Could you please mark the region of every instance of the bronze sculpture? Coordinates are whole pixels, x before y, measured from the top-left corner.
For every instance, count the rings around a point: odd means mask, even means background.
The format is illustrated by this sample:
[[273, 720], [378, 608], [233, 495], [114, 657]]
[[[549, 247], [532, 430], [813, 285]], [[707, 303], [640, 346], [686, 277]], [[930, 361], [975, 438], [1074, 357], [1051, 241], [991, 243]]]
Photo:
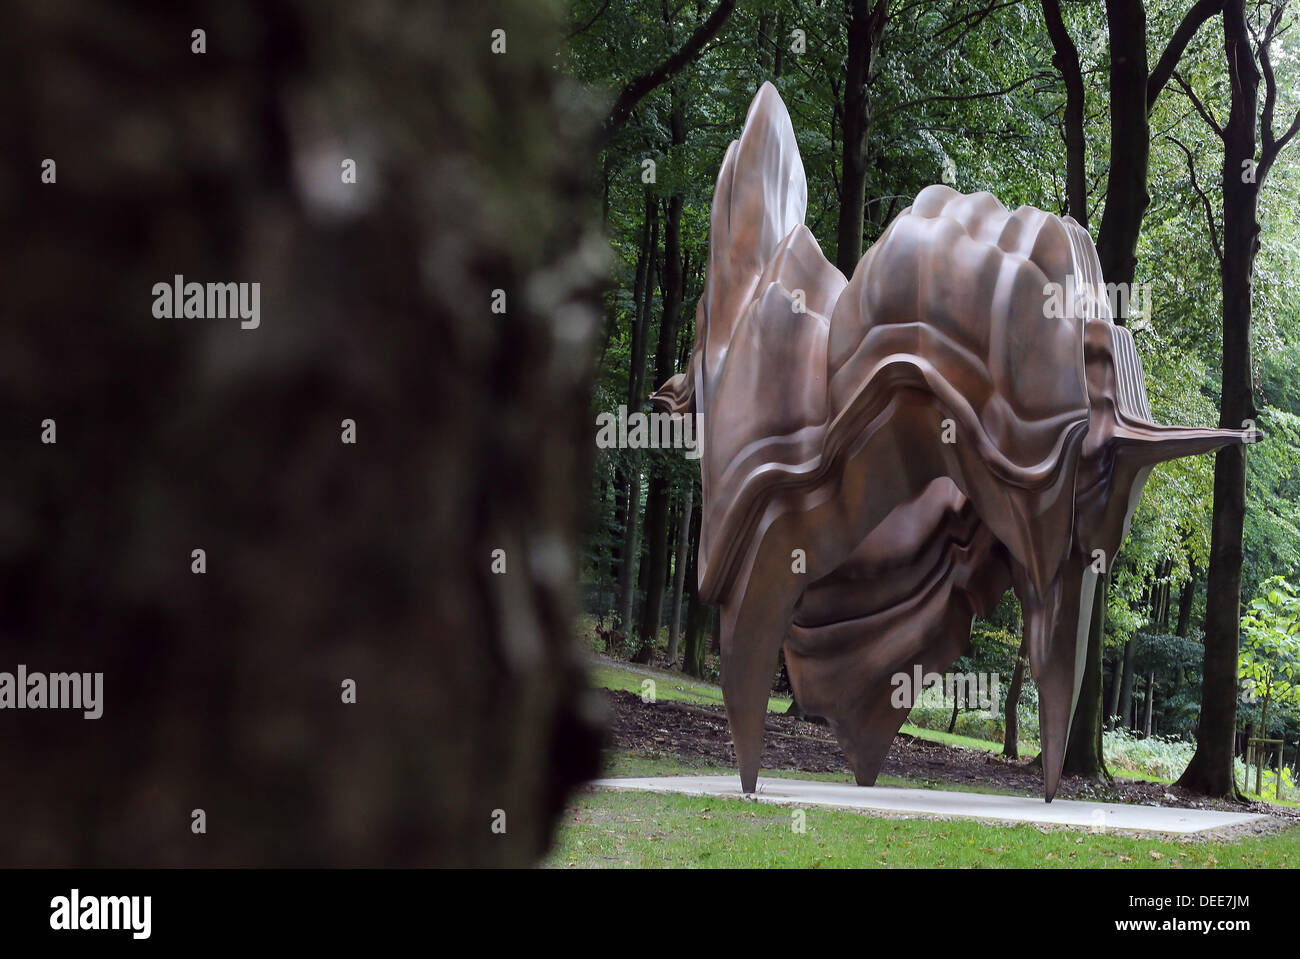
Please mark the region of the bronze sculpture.
[[701, 599], [722, 606], [722, 684], [744, 791], [755, 789], [769, 687], [783, 644], [795, 695], [807, 712], [827, 718], [861, 785], [871, 784], [908, 710], [891, 704], [891, 676], [948, 668], [968, 646], [972, 617], [988, 612], [1008, 587], [1020, 598], [1033, 677], [1039, 685], [1045, 797], [1055, 796], [1081, 676], [1096, 578], [1121, 545], [1149, 470], [1159, 461], [1259, 439], [1256, 431], [1168, 428], [1152, 423], [1139, 359], [1128, 331], [1112, 321], [1094, 243], [1076, 221], [1024, 206], [1010, 212], [989, 193], [961, 194], [945, 186], [928, 186], [888, 227], [846, 282], [804, 225], [806, 183], [789, 116], [774, 87], [764, 83], [750, 107], [743, 133], [724, 156], [713, 199], [709, 259], [690, 366], [653, 395], [658, 409], [699, 416], [703, 505], [698, 575]]

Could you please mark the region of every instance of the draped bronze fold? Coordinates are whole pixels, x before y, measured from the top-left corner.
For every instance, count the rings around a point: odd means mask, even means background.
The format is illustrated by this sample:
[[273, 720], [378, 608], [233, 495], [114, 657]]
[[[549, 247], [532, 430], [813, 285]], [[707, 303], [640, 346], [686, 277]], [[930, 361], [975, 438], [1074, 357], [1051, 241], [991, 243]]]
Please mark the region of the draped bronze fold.
[[1011, 588], [1020, 600], [1033, 677], [1038, 685], [1046, 800], [1057, 791], [1084, 662], [1094, 586], [1121, 545], [1149, 470], [1160, 461], [1260, 439], [1258, 432], [1158, 426], [1151, 420], [1141, 365], [1129, 331], [1113, 322], [1094, 244], [1075, 220], [1025, 206], [1009, 212], [991, 193], [962, 194], [944, 185], [927, 186], [887, 228], [846, 282], [805, 226], [806, 182], [789, 114], [772, 84], [763, 84], [721, 166], [712, 205], [709, 259], [690, 366], [653, 395], [659, 410], [697, 415], [702, 445], [703, 518], [698, 563], [701, 598], [721, 607], [722, 684], [744, 791], [755, 790], [769, 689], [782, 645], [797, 698], [807, 712], [827, 718], [861, 785], [872, 784], [909, 707], [894, 703], [894, 677], [946, 670], [969, 646], [971, 624]]

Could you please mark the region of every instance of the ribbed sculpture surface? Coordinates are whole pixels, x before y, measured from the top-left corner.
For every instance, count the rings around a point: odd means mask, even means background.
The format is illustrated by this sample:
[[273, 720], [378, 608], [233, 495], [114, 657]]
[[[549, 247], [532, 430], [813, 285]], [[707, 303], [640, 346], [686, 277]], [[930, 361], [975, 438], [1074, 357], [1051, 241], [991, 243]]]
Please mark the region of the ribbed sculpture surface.
[[892, 222], [846, 282], [804, 225], [806, 183], [789, 116], [774, 87], [765, 83], [752, 103], [743, 132], [724, 157], [712, 205], [709, 261], [690, 366], [653, 396], [659, 409], [698, 415], [702, 438], [703, 521], [699, 554], [700, 596], [722, 608], [722, 683], [744, 790], [755, 788], [769, 688], [783, 643], [795, 693], [806, 711], [827, 718], [861, 784], [871, 784], [908, 709], [891, 703], [895, 675], [944, 671], [968, 648], [972, 617], [989, 612], [1008, 587], [1020, 598], [1032, 672], [1038, 686], [1046, 799], [1056, 794], [1083, 667], [1096, 573], [1115, 556], [1154, 463], [1259, 438], [1249, 431], [1171, 428], [1152, 423], [1140, 363], [1129, 332], [1112, 322], [1095, 247], [1078, 223], [1026, 206], [1010, 212], [988, 193], [963, 195], [945, 186], [929, 186]]

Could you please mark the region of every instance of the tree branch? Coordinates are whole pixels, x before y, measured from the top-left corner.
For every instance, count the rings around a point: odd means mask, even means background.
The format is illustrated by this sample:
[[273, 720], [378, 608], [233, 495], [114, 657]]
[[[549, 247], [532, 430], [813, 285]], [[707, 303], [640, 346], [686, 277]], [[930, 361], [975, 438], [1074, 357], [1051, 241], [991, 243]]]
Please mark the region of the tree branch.
[[586, 31], [603, 15], [610, 5], [610, 0], [606, 0], [600, 8], [591, 18], [586, 24], [570, 33], [566, 36], [565, 40], [572, 40]]
[[1018, 5], [1022, 0], [1008, 0], [1001, 2], [993, 1], [983, 7], [970, 12], [949, 23], [934, 34], [934, 39], [938, 40], [951, 31], [960, 27], [960, 32], [940, 49], [940, 53], [949, 51], [959, 45], [969, 33], [979, 26], [985, 19], [995, 12], [1006, 7]]
[[1174, 136], [1166, 135], [1166, 139], [1178, 146], [1185, 154], [1190, 180], [1192, 188], [1201, 201], [1204, 210], [1212, 248], [1217, 261], [1222, 264], [1223, 256], [1213, 215], [1213, 207], [1208, 197], [1200, 186], [1197, 180], [1193, 155], [1190, 149]]
[[920, 105], [936, 102], [960, 102], [990, 98], [1007, 94], [1033, 81], [1044, 79], [1046, 75], [1042, 73], [1035, 73], [1003, 89], [982, 92], [971, 94], [938, 95], [919, 98], [894, 105], [876, 115], [877, 121], [898, 111]]
[[1256, 171], [1256, 182], [1262, 183], [1277, 156], [1300, 129], [1300, 111], [1280, 138], [1275, 137], [1273, 126], [1277, 99], [1277, 89], [1274, 71], [1269, 52], [1269, 47], [1274, 39], [1280, 35], [1279, 26], [1286, 4], [1278, 4], [1274, 9], [1262, 38], [1258, 38], [1256, 51], [1265, 85], [1265, 100], [1260, 122], [1261, 130], [1261, 158]]
[[735, 8], [737, 0], [721, 0], [708, 19], [697, 28], [683, 46], [674, 54], [651, 70], [632, 79], [622, 89], [604, 125], [604, 131], [607, 138], [629, 118], [632, 110], [642, 98], [693, 61], [700, 53], [705, 45], [714, 38]]
[[1149, 77], [1147, 87], [1147, 112], [1152, 110], [1163, 88], [1174, 74], [1185, 48], [1203, 24], [1213, 15], [1222, 11], [1224, 0], [1198, 0], [1188, 11], [1174, 33]]
[[1182, 76], [1175, 70], [1173, 76], [1175, 80], [1189, 99], [1199, 115], [1215, 132], [1221, 139], [1225, 139], [1225, 131], [1218, 123], [1208, 109], [1200, 100]]

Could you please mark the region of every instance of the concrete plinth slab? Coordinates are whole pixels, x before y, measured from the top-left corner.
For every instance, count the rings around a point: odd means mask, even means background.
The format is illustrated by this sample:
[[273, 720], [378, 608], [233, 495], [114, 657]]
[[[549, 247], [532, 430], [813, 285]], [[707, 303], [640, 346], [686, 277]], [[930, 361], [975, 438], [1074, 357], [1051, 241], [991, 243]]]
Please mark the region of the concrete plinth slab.
[[[1038, 798], [936, 790], [887, 787], [861, 787], [849, 784], [778, 778], [761, 778], [753, 798], [762, 802], [838, 807], [899, 813], [1165, 833], [1193, 834], [1265, 819], [1263, 815], [1167, 807], [1057, 799], [1049, 804]], [[674, 776], [666, 777], [600, 779], [590, 785], [601, 788], [676, 793], [737, 799], [743, 797], [738, 776]]]

